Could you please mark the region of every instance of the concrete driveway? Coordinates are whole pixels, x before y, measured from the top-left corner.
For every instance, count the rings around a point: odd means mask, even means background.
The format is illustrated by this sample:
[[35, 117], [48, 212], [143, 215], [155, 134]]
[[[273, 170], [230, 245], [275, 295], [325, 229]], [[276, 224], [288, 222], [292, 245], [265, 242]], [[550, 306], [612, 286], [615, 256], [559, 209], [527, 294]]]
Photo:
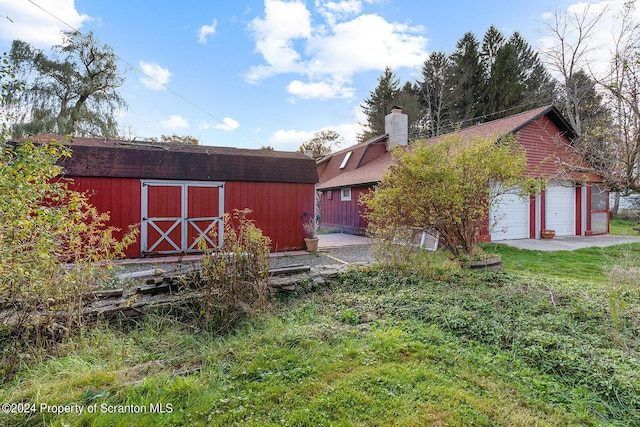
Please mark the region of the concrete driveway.
[[640, 236], [604, 235], [599, 236], [576, 236], [556, 237], [552, 239], [526, 239], [510, 240], [495, 242], [521, 249], [544, 251], [573, 250], [590, 247], [604, 247], [622, 244], [633, 243], [640, 243]]

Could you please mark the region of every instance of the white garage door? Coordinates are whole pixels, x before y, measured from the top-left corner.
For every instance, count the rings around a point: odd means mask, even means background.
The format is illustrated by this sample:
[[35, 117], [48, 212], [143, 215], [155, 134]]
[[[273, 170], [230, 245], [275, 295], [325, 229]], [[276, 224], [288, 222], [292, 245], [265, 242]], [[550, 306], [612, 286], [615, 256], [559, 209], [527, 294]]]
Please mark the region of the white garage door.
[[493, 241], [529, 238], [529, 207], [530, 205], [528, 197], [523, 198], [515, 194], [505, 194], [499, 203], [490, 209], [491, 239]]
[[555, 230], [557, 236], [568, 236], [575, 235], [575, 187], [571, 186], [548, 186], [546, 192], [546, 199], [545, 203], [546, 215], [546, 228]]

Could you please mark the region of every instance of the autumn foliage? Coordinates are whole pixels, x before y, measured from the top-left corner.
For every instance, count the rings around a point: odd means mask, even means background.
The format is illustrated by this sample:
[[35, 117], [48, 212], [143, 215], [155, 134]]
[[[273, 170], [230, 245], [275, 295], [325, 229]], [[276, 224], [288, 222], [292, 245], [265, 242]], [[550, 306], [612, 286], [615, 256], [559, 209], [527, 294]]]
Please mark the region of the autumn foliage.
[[441, 242], [448, 246], [455, 256], [473, 256], [477, 250], [480, 228], [487, 218], [490, 205], [498, 201], [503, 194], [516, 186], [523, 188], [522, 174], [526, 165], [526, 156], [512, 135], [496, 137], [466, 139], [457, 134], [442, 136], [438, 143], [431, 145], [421, 142], [395, 152], [395, 162], [374, 192], [364, 195], [360, 201], [366, 208], [366, 216], [372, 236], [392, 244], [400, 234], [406, 234], [408, 229], [439, 234]]

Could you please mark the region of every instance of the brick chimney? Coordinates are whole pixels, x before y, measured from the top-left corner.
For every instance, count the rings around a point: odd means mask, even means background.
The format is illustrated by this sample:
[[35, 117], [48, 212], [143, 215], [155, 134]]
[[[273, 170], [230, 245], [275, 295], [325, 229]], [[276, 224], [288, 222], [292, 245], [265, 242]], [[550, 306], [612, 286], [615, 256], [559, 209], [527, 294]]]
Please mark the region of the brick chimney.
[[398, 106], [394, 106], [389, 114], [385, 116], [385, 131], [388, 135], [387, 146], [387, 151], [389, 151], [393, 148], [400, 145], [405, 147], [408, 143], [408, 116], [402, 112], [402, 108]]

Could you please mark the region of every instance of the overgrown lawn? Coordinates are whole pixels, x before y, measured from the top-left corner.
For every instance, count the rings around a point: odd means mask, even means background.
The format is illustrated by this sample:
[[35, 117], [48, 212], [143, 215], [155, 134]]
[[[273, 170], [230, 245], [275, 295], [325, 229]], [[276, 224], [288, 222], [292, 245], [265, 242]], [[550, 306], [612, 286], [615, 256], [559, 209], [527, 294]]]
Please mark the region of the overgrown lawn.
[[[451, 267], [435, 268], [423, 273], [390, 269], [355, 270], [339, 277], [327, 287], [295, 300], [280, 302], [275, 313], [260, 315], [225, 337], [216, 337], [169, 318], [152, 318], [126, 332], [104, 327], [65, 346], [57, 358], [25, 361], [19, 377], [0, 391], [1, 402], [95, 405], [97, 409], [147, 408], [147, 413], [43, 414], [1, 416], [0, 425], [181, 425], [224, 426], [315, 425], [406, 426], [443, 425], [640, 425], [640, 357], [639, 288], [626, 286], [617, 297], [624, 302], [614, 322], [611, 312], [611, 294], [604, 281], [596, 283], [521, 273], [468, 273]], [[149, 413], [158, 404], [172, 412]], [[586, 263], [589, 251], [580, 255]]]

